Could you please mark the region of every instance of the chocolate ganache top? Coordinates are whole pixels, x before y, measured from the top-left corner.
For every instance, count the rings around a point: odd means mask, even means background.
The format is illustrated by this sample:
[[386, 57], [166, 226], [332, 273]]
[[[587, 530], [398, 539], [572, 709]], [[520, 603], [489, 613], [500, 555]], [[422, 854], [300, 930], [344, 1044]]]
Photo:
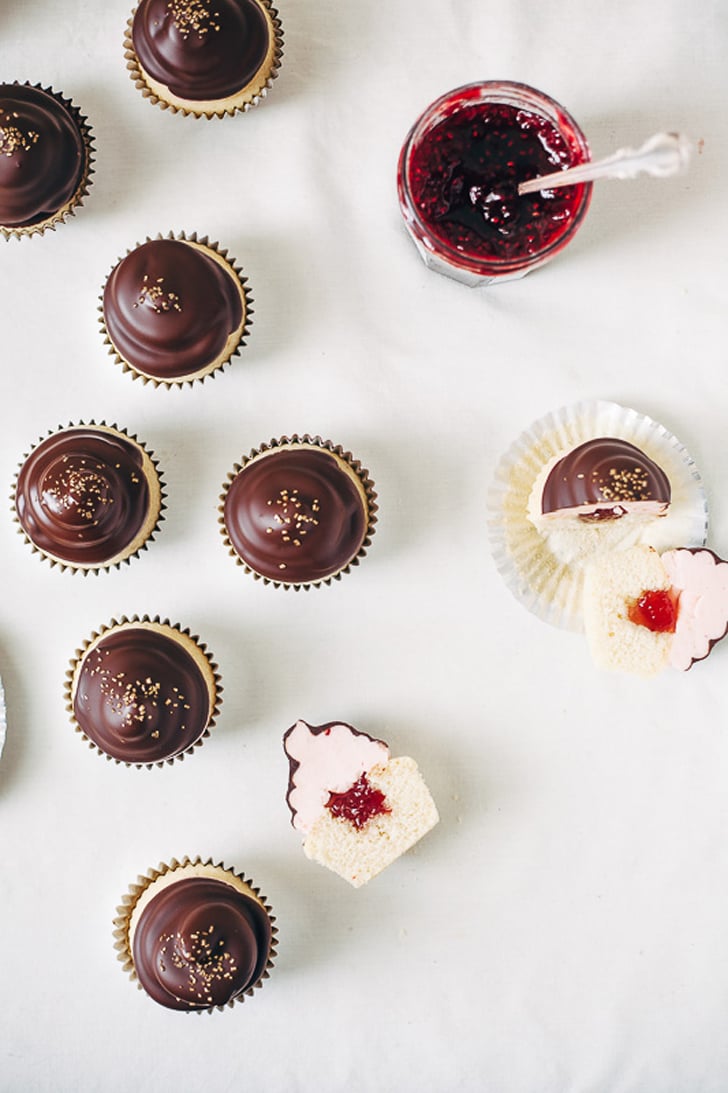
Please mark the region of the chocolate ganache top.
[[141, 374], [162, 380], [173, 380], [198, 373], [220, 357], [231, 334], [240, 328], [243, 320], [243, 299], [241, 286], [232, 270], [194, 243], [171, 239], [157, 239], [142, 244], [119, 262], [108, 278], [103, 295], [103, 316], [108, 335], [119, 355]]
[[233, 549], [252, 571], [265, 578], [285, 584], [302, 584], [324, 580], [343, 570], [357, 555], [368, 533], [368, 511], [363, 488], [342, 459], [325, 449], [312, 445], [283, 447], [259, 454], [244, 466], [230, 483], [223, 506], [223, 521]]
[[145, 467], [156, 476], [154, 466], [139, 444], [115, 430], [77, 426], [53, 434], [40, 442], [22, 464], [16, 484], [15, 507], [19, 523], [32, 544], [55, 560], [75, 566], [101, 566], [128, 555], [130, 548], [136, 549], [151, 531], [159, 511], [158, 487], [153, 500]]
[[180, 99], [199, 102], [221, 100], [235, 95], [253, 79], [268, 55], [271, 38], [270, 27], [260, 3], [255, 0], [141, 0], [133, 18], [132, 41], [139, 62], [145, 73]]
[[133, 935], [133, 964], [141, 985], [156, 1002], [174, 1010], [189, 1010], [225, 1005], [257, 983], [266, 968], [271, 945], [271, 923], [266, 911], [256, 900], [223, 881], [205, 877], [192, 877], [173, 882], [154, 895], [141, 913]]
[[68, 108], [51, 93], [28, 85], [0, 83], [0, 225], [7, 227], [28, 227], [48, 219], [64, 208], [78, 190], [85, 172], [87, 153], [78, 120]]
[[585, 518], [601, 519], [622, 515], [638, 504], [654, 507], [656, 511], [665, 511], [670, 502], [672, 490], [665, 472], [641, 450], [629, 442], [616, 438], [598, 438], [581, 444], [566, 455], [553, 466], [544, 484], [542, 496], [542, 512], [546, 514], [583, 507], [596, 507], [594, 514], [586, 514]]
[[80, 729], [101, 751], [119, 761], [134, 764], [152, 764], [172, 758], [194, 745], [204, 734], [213, 712], [210, 689], [203, 670], [183, 644], [183, 636], [167, 626], [154, 627], [131, 623], [111, 628], [88, 648], [77, 667], [73, 695], [73, 714]]

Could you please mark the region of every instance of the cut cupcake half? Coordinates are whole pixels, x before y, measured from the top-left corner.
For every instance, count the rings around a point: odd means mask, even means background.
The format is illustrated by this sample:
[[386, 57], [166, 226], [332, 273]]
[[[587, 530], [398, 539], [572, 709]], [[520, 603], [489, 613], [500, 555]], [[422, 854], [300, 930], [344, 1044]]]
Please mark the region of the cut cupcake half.
[[307, 857], [330, 869], [357, 888], [365, 884], [417, 843], [439, 820], [437, 809], [415, 761], [408, 757], [390, 758], [388, 745], [344, 723], [329, 723], [315, 727], [300, 719], [284, 734], [284, 747], [290, 767], [287, 801], [292, 817], [292, 825], [304, 835], [303, 850]]
[[587, 569], [584, 586], [584, 617], [586, 634], [594, 662], [601, 668], [644, 676], [655, 676], [668, 667], [684, 671], [705, 658], [728, 631], [728, 564], [709, 549], [679, 548], [661, 554], [644, 544], [597, 559]]

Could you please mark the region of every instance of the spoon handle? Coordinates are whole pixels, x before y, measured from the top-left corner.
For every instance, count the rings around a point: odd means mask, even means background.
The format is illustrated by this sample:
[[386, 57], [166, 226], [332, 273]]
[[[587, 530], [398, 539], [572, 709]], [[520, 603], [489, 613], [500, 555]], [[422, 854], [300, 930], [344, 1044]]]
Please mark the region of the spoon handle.
[[631, 179], [644, 172], [655, 177], [669, 177], [687, 168], [692, 152], [692, 142], [684, 135], [673, 133], [659, 133], [652, 136], [639, 149], [623, 148], [601, 160], [587, 162], [572, 168], [542, 176], [521, 183], [518, 188], [519, 195], [590, 181], [602, 178]]

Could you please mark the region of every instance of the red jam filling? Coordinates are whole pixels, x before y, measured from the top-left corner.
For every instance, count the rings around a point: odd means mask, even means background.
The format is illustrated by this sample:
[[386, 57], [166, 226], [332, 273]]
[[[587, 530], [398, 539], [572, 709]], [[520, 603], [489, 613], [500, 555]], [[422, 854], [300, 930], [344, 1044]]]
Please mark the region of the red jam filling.
[[643, 626], [653, 632], [660, 633], [674, 633], [677, 619], [677, 601], [671, 590], [648, 590], [636, 601], [630, 605], [628, 612], [628, 619], [635, 624]]
[[423, 136], [412, 153], [408, 179], [416, 209], [433, 234], [450, 247], [477, 258], [516, 259], [532, 257], [551, 245], [570, 229], [583, 198], [583, 184], [519, 196], [517, 190], [520, 182], [576, 164], [580, 157], [552, 122], [537, 114], [503, 103], [481, 103], [456, 111]]
[[358, 830], [362, 828], [375, 816], [392, 812], [386, 803], [386, 798], [380, 790], [370, 785], [365, 773], [344, 793], [331, 793], [326, 806], [335, 817], [345, 819]]

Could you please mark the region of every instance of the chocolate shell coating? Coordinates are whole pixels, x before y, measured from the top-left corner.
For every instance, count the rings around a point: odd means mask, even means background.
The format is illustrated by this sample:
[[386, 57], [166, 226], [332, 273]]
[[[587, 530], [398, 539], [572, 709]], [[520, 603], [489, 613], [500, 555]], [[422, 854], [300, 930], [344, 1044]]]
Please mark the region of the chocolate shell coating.
[[205, 877], [193, 877], [171, 883], [152, 898], [140, 915], [133, 937], [133, 964], [141, 985], [156, 1002], [174, 1010], [190, 1010], [225, 1005], [256, 983], [265, 969], [271, 946], [271, 923], [265, 909], [253, 899], [223, 881]]
[[176, 98], [199, 102], [221, 100], [235, 95], [253, 79], [268, 55], [271, 29], [257, 0], [141, 0], [133, 18], [132, 41], [140, 66], [151, 78], [169, 89]]
[[172, 758], [194, 745], [204, 734], [213, 712], [208, 683], [200, 667], [176, 637], [156, 629], [131, 624], [108, 630], [84, 654], [77, 672], [72, 698], [74, 717], [82, 732], [104, 753], [119, 761], [134, 764], [152, 764]]
[[17, 228], [33, 226], [51, 218], [69, 203], [79, 188], [85, 173], [87, 156], [84, 141], [78, 124], [72, 113], [52, 94], [28, 85], [0, 83], [0, 226]]
[[324, 580], [343, 570], [357, 555], [367, 535], [369, 512], [362, 492], [337, 456], [322, 447], [281, 447], [259, 455], [244, 466], [230, 484], [224, 501], [223, 518], [226, 530], [234, 550], [253, 572], [267, 579], [287, 584], [308, 583]]
[[157, 239], [143, 243], [118, 263], [107, 280], [103, 296], [103, 315], [107, 333], [118, 354], [141, 374], [164, 381], [194, 375], [219, 358], [230, 335], [240, 327], [243, 319], [242, 289], [233, 274], [193, 243], [170, 239]]
[[290, 754], [288, 748], [288, 739], [294, 732], [299, 724], [303, 724], [312, 736], [330, 735], [332, 729], [341, 727], [347, 730], [355, 737], [362, 737], [374, 744], [380, 744], [385, 748], [389, 747], [385, 741], [373, 737], [369, 734], [355, 728], [347, 723], [341, 722], [330, 722], [317, 726], [312, 725], [300, 719], [291, 726], [283, 735], [283, 745], [284, 751], [289, 761], [289, 778], [286, 796], [286, 803], [291, 813], [291, 825], [296, 827], [297, 811], [291, 803], [292, 794], [296, 787], [296, 773], [301, 765], [300, 761]]
[[606, 513], [619, 508], [626, 512], [630, 505], [641, 502], [649, 502], [666, 507], [671, 500], [671, 489], [669, 481], [662, 469], [637, 447], [626, 441], [616, 438], [598, 438], [586, 442], [573, 449], [553, 466], [543, 486], [541, 507], [544, 515], [583, 506], [602, 506]]
[[41, 551], [67, 565], [103, 565], [124, 554], [150, 520], [152, 500], [149, 482], [144, 471], [145, 454], [138, 444], [120, 433], [89, 427], [69, 427], [42, 440], [23, 463], [17, 479], [15, 505], [18, 521], [31, 542]]

